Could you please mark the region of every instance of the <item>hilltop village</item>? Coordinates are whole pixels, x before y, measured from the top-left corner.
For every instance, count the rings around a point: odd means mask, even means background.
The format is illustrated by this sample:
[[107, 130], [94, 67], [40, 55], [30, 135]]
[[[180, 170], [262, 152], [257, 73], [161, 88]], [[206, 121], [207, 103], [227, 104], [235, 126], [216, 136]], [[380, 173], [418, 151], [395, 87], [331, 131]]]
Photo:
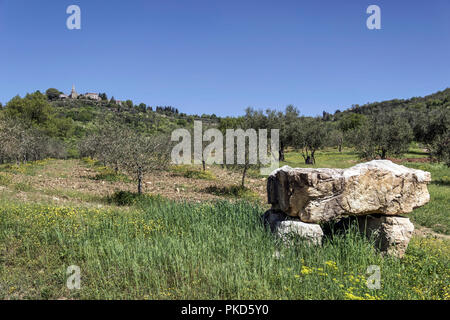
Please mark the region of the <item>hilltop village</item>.
[[[97, 93], [93, 93], [89, 92], [84, 94], [78, 94], [76, 90], [74, 84], [72, 87], [71, 93], [68, 95], [61, 93], [58, 95], [59, 100], [72, 99], [87, 99], [96, 101], [107, 100], [106, 95], [106, 94]], [[123, 102], [119, 100], [115, 100], [116, 104], [121, 105], [122, 105]]]

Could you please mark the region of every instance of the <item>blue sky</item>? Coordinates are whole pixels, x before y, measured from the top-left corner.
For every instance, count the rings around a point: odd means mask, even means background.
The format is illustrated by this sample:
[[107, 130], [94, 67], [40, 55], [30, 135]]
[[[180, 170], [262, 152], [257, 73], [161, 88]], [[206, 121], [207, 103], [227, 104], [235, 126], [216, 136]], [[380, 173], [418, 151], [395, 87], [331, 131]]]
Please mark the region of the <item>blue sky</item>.
[[[78, 92], [103, 92], [120, 100], [131, 99], [136, 103], [143, 102], [151, 106], [171, 105], [189, 114], [214, 113], [221, 116], [242, 114], [246, 107], [282, 109], [292, 103], [305, 115], [315, 115], [369, 102], [426, 95], [450, 86], [450, 0], [421, 1], [391, 0], [274, 1], [196, 0], [174, 1], [57, 0], [49, 1], [0, 0], [0, 101], [4, 104], [15, 95], [55, 87], [68, 94], [74, 82]], [[66, 9], [71, 3], [81, 7], [81, 30], [67, 30], [66, 25]], [[366, 26], [366, 9], [371, 3], [381, 7], [381, 30], [368, 30]]]

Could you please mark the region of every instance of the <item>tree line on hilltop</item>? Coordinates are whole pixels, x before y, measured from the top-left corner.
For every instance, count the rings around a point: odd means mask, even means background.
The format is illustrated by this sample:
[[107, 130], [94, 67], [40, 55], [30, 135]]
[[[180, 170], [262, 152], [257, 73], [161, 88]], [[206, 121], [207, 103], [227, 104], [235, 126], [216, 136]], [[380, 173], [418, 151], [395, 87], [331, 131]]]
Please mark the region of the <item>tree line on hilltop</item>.
[[[398, 157], [407, 152], [412, 140], [420, 143], [429, 153], [430, 159], [450, 165], [450, 88], [426, 97], [403, 100], [393, 100], [353, 107], [343, 111], [338, 110], [333, 114], [325, 112], [319, 117], [302, 116], [299, 109], [291, 105], [283, 111], [247, 108], [244, 115], [239, 117], [218, 117], [214, 115], [193, 116], [180, 113], [177, 108], [157, 106], [155, 111], [144, 104], [134, 105], [130, 99], [120, 106], [116, 104], [114, 98], [108, 99], [106, 94], [101, 94], [102, 103], [72, 99], [61, 102], [57, 97], [60, 93], [55, 89], [49, 89], [45, 94], [38, 92], [12, 98], [5, 106], [0, 106], [0, 162], [14, 162], [18, 164], [50, 157], [59, 158], [91, 156], [113, 167], [133, 174], [137, 180], [141, 192], [142, 175], [150, 170], [166, 168], [169, 162], [170, 132], [179, 127], [192, 129], [194, 120], [204, 120], [209, 127], [216, 127], [225, 133], [225, 129], [279, 129], [280, 142], [277, 154], [282, 162], [285, 158], [285, 152], [289, 149], [298, 150], [306, 164], [316, 165], [316, 152], [326, 147], [334, 147], [341, 151], [344, 146], [353, 148], [362, 159], [385, 159], [389, 157]], [[251, 166], [248, 162], [238, 167], [243, 169], [242, 185], [244, 185], [245, 174]]]

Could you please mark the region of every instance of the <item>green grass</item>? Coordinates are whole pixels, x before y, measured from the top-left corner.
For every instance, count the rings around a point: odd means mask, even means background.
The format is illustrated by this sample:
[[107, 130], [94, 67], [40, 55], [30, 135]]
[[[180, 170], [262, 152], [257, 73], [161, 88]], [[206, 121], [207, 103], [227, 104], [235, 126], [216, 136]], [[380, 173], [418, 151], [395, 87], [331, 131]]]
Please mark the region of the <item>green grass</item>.
[[93, 177], [90, 178], [93, 180], [101, 181], [116, 182], [131, 182], [132, 180], [125, 174], [103, 165], [101, 162], [95, 160], [87, 157], [81, 159], [81, 163], [88, 167], [93, 168], [98, 173]]
[[409, 216], [415, 222], [419, 224], [430, 228], [436, 232], [449, 235], [450, 233], [450, 169], [443, 164], [417, 163], [404, 163], [402, 164], [408, 167], [427, 171], [431, 173], [432, 181], [428, 188], [430, 195], [430, 202], [426, 205], [413, 211]]
[[34, 190], [32, 186], [29, 183], [25, 182], [21, 182], [14, 184], [13, 188], [15, 189], [13, 190], [25, 192], [30, 192]]
[[91, 202], [104, 203], [106, 202], [104, 197], [90, 193], [74, 190], [59, 188], [51, 188], [43, 189], [39, 190], [39, 193], [59, 198], [63, 198], [72, 200], [76, 200], [89, 203]]
[[420, 144], [416, 142], [412, 142], [409, 149], [407, 153], [403, 155], [403, 158], [428, 158], [430, 154], [424, 151], [425, 147]]
[[357, 157], [353, 150], [348, 148], [343, 148], [342, 152], [339, 152], [337, 149], [329, 148], [328, 149], [317, 151], [315, 155], [316, 161], [316, 165], [306, 165], [303, 158], [301, 153], [295, 151], [289, 152], [285, 154], [285, 161], [281, 162], [280, 165], [287, 165], [292, 167], [296, 167], [329, 168], [345, 168], [350, 167], [356, 164], [361, 161]]
[[103, 165], [100, 163], [102, 162], [100, 162], [89, 157], [85, 157], [81, 159], [81, 162], [90, 167], [94, 167]]
[[0, 176], [0, 186], [7, 186], [11, 184], [12, 180], [12, 179], [9, 174], [5, 173], [1, 173]]
[[[300, 244], [289, 247], [280, 245], [259, 221], [262, 210], [253, 204], [242, 202], [233, 203], [223, 202], [198, 204], [173, 202], [161, 199], [147, 199], [131, 210], [69, 208], [40, 205], [1, 203], [0, 208], [0, 299], [53, 299], [62, 298], [89, 299], [364, 299], [449, 299], [449, 243], [431, 239], [413, 239], [403, 260], [381, 256], [375, 252], [370, 242], [351, 229], [345, 234], [325, 240], [322, 247], [312, 247]], [[81, 289], [71, 291], [66, 288], [66, 268], [75, 264], [81, 268]], [[381, 269], [381, 290], [369, 290], [365, 284], [367, 277], [366, 270], [369, 265], [379, 265]], [[278, 250], [280, 257], [274, 255]]]
[[[341, 152], [334, 148], [326, 148], [325, 150], [321, 150], [317, 151], [315, 155], [316, 161], [316, 165], [306, 165], [301, 153], [296, 150], [292, 150], [285, 153], [285, 161], [280, 161], [280, 167], [287, 165], [293, 168], [347, 168], [352, 166], [362, 161], [357, 156], [353, 150], [349, 148], [343, 148]], [[262, 178], [266, 176], [260, 175], [260, 170], [252, 168], [248, 170], [247, 176], [254, 178]]]
[[53, 159], [47, 159], [43, 160], [40, 160], [31, 162], [31, 161], [24, 164], [4, 164], [0, 165], [0, 172], [4, 172], [16, 174], [20, 174], [32, 176], [35, 176], [37, 172], [53, 161]]

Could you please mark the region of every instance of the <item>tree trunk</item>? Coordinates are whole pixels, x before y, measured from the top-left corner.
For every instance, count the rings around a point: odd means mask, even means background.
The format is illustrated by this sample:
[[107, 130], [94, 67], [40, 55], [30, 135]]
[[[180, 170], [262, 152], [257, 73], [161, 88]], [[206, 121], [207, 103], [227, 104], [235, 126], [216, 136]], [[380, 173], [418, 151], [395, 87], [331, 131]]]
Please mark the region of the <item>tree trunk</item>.
[[382, 149], [381, 158], [381, 159], [385, 160], [383, 159], [386, 159], [386, 155], [387, 151], [384, 149]]
[[309, 158], [310, 158], [309, 155], [307, 147], [304, 151], [303, 147], [301, 151], [302, 155], [302, 156], [305, 162], [305, 164], [308, 164]]
[[315, 150], [313, 151], [311, 151], [311, 161], [313, 165], [316, 163], [315, 158]]
[[242, 179], [241, 186], [243, 189], [245, 186], [245, 180], [246, 174], [248, 167], [246, 164], [244, 167]]
[[138, 170], [138, 194], [141, 195], [142, 193], [142, 171], [140, 167]]
[[279, 156], [279, 161], [285, 161], [284, 147], [283, 143], [280, 143]]
[[285, 150], [281, 149], [279, 151], [279, 161], [285, 161], [285, 156], [284, 151]]
[[309, 153], [307, 148], [304, 155], [303, 153], [302, 155], [305, 161], [305, 164], [309, 165], [313, 165], [314, 163], [314, 151], [311, 152], [311, 156]]

